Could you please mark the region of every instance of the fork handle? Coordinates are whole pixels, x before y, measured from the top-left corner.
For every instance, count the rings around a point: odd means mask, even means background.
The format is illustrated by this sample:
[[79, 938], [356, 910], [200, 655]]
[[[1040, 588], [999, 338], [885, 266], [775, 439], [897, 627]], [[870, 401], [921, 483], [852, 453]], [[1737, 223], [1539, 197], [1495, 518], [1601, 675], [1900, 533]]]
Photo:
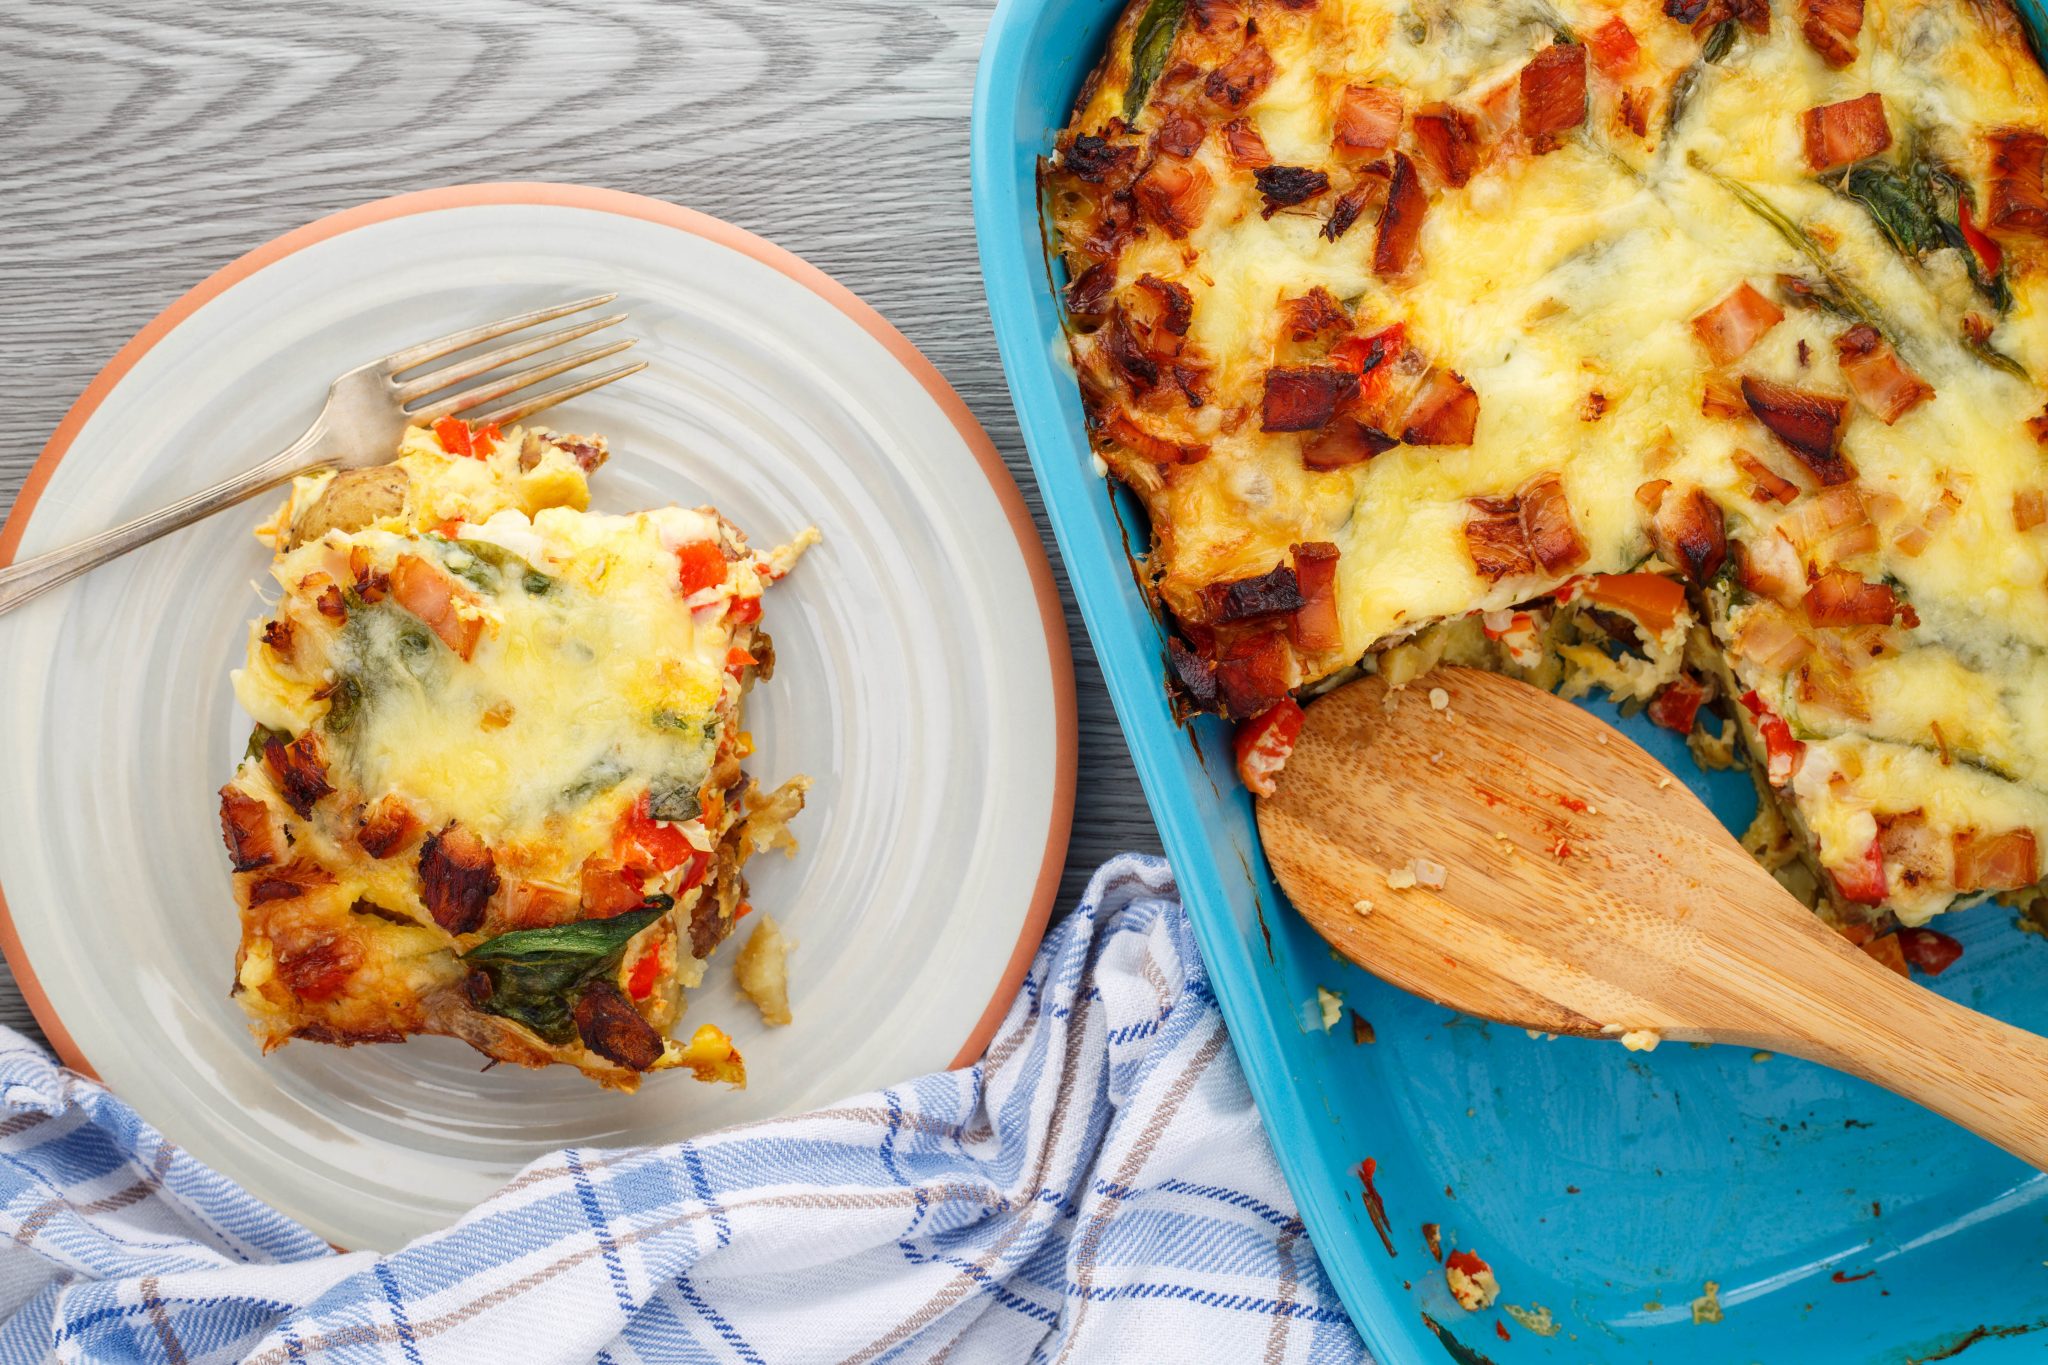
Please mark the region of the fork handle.
[[281, 453], [248, 470], [151, 513], [71, 545], [0, 569], [0, 615], [87, 571], [180, 528], [287, 482], [298, 475], [329, 467], [333, 460], [316, 456], [324, 435], [318, 424]]

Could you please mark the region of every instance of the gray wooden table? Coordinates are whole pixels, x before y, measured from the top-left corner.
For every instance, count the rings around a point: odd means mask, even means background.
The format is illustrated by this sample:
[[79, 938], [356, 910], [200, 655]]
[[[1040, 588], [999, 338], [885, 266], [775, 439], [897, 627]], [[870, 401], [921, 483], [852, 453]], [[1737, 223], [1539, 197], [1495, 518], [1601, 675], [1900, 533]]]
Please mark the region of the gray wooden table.
[[[0, 514], [10, 508], [43, 441], [90, 378], [129, 336], [188, 287], [244, 251], [317, 216], [395, 192], [468, 181], [530, 179], [581, 182], [652, 195], [727, 219], [792, 249], [843, 281], [898, 325], [950, 379], [1003, 452], [1050, 544], [990, 332], [978, 270], [969, 194], [968, 123], [975, 64], [993, 0], [879, 0], [843, 5], [771, 0], [333, 0], [309, 5], [222, 0], [37, 0], [0, 7]], [[1063, 573], [1061, 577], [1080, 693], [1080, 790], [1061, 906], [1070, 903], [1098, 861], [1121, 848], [1157, 849], [1157, 838]], [[0, 967], [0, 1022], [35, 1032], [12, 980]]]

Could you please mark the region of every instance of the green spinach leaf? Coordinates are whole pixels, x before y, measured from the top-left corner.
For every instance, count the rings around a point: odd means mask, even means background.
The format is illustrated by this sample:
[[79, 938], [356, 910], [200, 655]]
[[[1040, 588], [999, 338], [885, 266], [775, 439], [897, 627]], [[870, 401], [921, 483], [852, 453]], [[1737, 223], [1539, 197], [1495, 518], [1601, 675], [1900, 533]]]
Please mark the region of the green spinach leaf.
[[291, 743], [292, 737], [288, 731], [273, 728], [257, 723], [253, 728], [245, 752], [245, 758], [260, 760], [264, 757], [269, 741], [274, 739], [281, 743]]
[[1151, 0], [1132, 33], [1131, 72], [1124, 97], [1124, 118], [1127, 123], [1135, 121], [1156, 81], [1163, 70], [1184, 14], [1186, 0]]
[[1906, 169], [1871, 160], [1851, 168], [1841, 183], [1841, 193], [1862, 203], [1880, 229], [1901, 253], [1914, 257], [1947, 244], [1937, 217], [1932, 178], [1922, 168]]
[[608, 755], [593, 762], [578, 779], [562, 792], [561, 803], [566, 805], [585, 801], [616, 786], [625, 779], [629, 771], [628, 765], [614, 755]]
[[1896, 342], [1896, 332], [1870, 299], [1858, 290], [1811, 234], [1769, 199], [1752, 187], [1715, 169], [1696, 153], [1688, 153], [1688, 164], [1723, 187], [1746, 208], [1810, 261], [1827, 287], [1827, 295], [1850, 315], [1877, 328], [1887, 339]]
[[323, 719], [324, 728], [333, 735], [345, 735], [351, 730], [360, 714], [363, 701], [363, 688], [352, 673], [340, 672], [328, 697], [329, 707]]
[[696, 779], [667, 777], [656, 779], [649, 787], [649, 812], [655, 819], [679, 823], [696, 818], [702, 811], [700, 795], [702, 779], [701, 773]]
[[463, 954], [462, 960], [488, 981], [489, 990], [472, 992], [479, 1010], [523, 1024], [547, 1042], [559, 1045], [575, 1040], [576, 1031], [572, 1013], [576, 998], [590, 982], [617, 969], [628, 941], [669, 911], [673, 903], [669, 896], [654, 896], [639, 909], [614, 917], [546, 928], [514, 931], [492, 938]]

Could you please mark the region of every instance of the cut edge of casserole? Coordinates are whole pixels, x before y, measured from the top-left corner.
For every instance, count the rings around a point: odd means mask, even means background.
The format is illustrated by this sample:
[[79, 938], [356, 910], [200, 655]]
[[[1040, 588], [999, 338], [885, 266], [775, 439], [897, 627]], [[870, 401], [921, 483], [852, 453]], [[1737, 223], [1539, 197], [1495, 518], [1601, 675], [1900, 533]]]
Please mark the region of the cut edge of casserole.
[[2027, 908], [2039, 900], [2048, 801], [2048, 627], [2048, 105], [2048, 85], [2005, 1], [1562, 0], [1554, 5], [1422, 0], [1133, 0], [1040, 171], [1069, 344], [1097, 457], [1143, 504], [1153, 532], [1138, 577], [1170, 626], [1168, 679], [1181, 706], [1236, 721], [1239, 770], [1254, 792], [1269, 791], [1301, 721], [1298, 702], [1369, 670], [1404, 685], [1439, 660], [1500, 669], [1576, 694], [1598, 686], [1689, 739], [1703, 761], [1750, 765], [1761, 800], [1749, 847], [1831, 921], [1892, 966], [1945, 967], [1953, 943], [1919, 927], [1939, 912], [1992, 894]]
[[608, 455], [603, 438], [445, 421], [407, 431], [391, 464], [303, 477], [258, 536], [273, 549], [279, 601], [250, 627], [246, 664], [233, 675], [238, 700], [257, 722], [247, 753], [219, 797], [242, 930], [232, 991], [266, 1053], [295, 1038], [352, 1046], [436, 1033], [461, 1039], [498, 1062], [571, 1065], [607, 1087], [632, 1091], [646, 1073], [684, 1067], [701, 1079], [744, 1084], [745, 1064], [727, 1032], [710, 1022], [682, 1034], [686, 992], [702, 981], [707, 960], [750, 909], [744, 867], [759, 852], [795, 849], [788, 822], [802, 808], [807, 778], [764, 791], [745, 777], [744, 692], [773, 673], [773, 645], [760, 623], [762, 597], [817, 535], [762, 553], [714, 509], [669, 507], [618, 516], [588, 512], [588, 476]]

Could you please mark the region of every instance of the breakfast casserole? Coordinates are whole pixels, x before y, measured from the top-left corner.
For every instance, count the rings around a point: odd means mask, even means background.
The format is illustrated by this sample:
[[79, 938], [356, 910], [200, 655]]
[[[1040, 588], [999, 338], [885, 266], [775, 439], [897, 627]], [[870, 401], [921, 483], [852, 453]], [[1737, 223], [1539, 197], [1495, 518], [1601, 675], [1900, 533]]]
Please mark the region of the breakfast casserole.
[[453, 1035], [501, 1062], [572, 1065], [606, 1086], [631, 1091], [648, 1072], [685, 1066], [701, 1078], [743, 1083], [745, 1065], [726, 1032], [709, 1023], [678, 1037], [685, 991], [701, 983], [709, 956], [749, 911], [744, 866], [756, 852], [795, 848], [786, 823], [803, 805], [804, 778], [765, 793], [741, 774], [753, 744], [742, 723], [742, 693], [773, 671], [772, 645], [760, 625], [763, 592], [786, 574], [815, 531], [764, 554], [713, 510], [666, 507], [623, 516], [589, 513], [587, 477], [607, 456], [603, 439], [445, 421], [407, 431], [392, 464], [298, 478], [285, 505], [262, 530], [282, 597], [252, 628], [234, 692], [257, 724], [245, 757], [219, 797], [242, 929], [233, 990], [266, 1052], [296, 1038], [343, 1044], [397, 1041], [417, 1033]]
[[1239, 771], [1267, 792], [1302, 721], [1296, 700], [1367, 669], [1402, 685], [1440, 660], [1493, 667], [1574, 693], [1599, 685], [1724, 762], [1739, 748], [1767, 798], [1748, 842], [1832, 922], [1894, 965], [1946, 966], [1954, 943], [1917, 926], [1964, 899], [2036, 897], [2048, 813], [2048, 187], [2048, 84], [2005, 0], [1135, 0], [1042, 170], [1073, 355], [1098, 459], [1144, 506], [1153, 540], [1139, 568], [1171, 625], [1170, 678], [1186, 704], [1238, 721]]

